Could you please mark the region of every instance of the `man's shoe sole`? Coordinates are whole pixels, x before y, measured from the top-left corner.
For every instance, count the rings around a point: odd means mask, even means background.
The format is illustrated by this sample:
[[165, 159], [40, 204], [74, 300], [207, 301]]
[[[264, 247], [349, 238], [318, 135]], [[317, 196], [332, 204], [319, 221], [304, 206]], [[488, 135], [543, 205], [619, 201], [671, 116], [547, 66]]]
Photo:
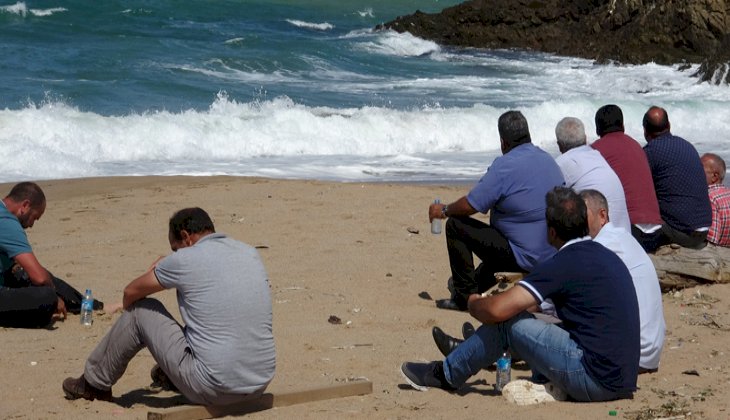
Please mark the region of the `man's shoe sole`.
[[424, 392], [429, 390], [429, 387], [419, 385], [415, 383], [408, 377], [403, 369], [405, 363], [404, 363], [399, 370], [401, 374], [408, 384], [415, 389], [419, 391]]

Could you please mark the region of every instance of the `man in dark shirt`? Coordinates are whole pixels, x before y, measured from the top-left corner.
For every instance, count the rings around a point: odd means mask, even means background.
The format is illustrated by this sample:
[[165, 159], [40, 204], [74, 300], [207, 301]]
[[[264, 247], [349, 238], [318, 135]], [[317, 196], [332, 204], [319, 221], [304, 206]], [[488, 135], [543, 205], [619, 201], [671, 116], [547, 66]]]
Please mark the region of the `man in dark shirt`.
[[680, 137], [672, 135], [670, 131], [670, 124], [666, 110], [653, 105], [645, 114], [643, 120], [644, 134], [647, 144], [644, 148], [650, 167], [660, 209], [661, 216], [665, 223], [661, 229], [662, 237], [659, 244], [676, 243], [687, 248], [700, 249], [706, 245], [706, 237], [712, 221], [712, 211], [708, 195], [704, 169], [698, 153], [692, 144]]
[[[419, 390], [435, 387], [450, 390], [458, 388], [471, 376], [495, 362], [505, 348], [528, 363], [533, 372], [533, 379], [544, 381], [546, 377], [556, 387], [577, 401], [604, 401], [630, 397], [636, 389], [640, 351], [640, 327], [638, 303], [630, 273], [618, 256], [588, 236], [587, 211], [584, 201], [571, 189], [558, 187], [546, 195], [546, 217], [549, 243], [559, 250], [554, 256], [538, 266], [516, 286], [503, 293], [492, 296], [470, 295], [468, 302], [470, 314], [484, 324], [474, 334], [458, 346], [442, 361], [427, 363], [405, 362], [400, 369], [407, 382]], [[552, 299], [558, 316], [563, 322], [563, 328], [539, 319], [525, 311], [541, 303], [546, 299]]]

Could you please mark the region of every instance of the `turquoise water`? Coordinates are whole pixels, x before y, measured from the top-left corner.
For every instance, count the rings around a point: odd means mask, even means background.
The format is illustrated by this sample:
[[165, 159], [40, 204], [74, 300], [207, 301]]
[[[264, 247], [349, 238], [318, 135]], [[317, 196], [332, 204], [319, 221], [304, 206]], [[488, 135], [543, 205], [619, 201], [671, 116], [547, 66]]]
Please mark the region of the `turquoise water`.
[[0, 2], [0, 159], [7, 163], [0, 169], [0, 181], [117, 175], [182, 174], [201, 175], [222, 174], [363, 181], [408, 181], [469, 180], [477, 178], [500, 151], [495, 119], [507, 109], [518, 108], [526, 114], [536, 143], [557, 155], [552, 128], [566, 114], [582, 118], [592, 135], [592, 115], [599, 106], [612, 101], [625, 109], [627, 132], [641, 141], [641, 116], [650, 104], [666, 106], [675, 132], [688, 138], [702, 151], [728, 152], [725, 139], [730, 127], [729, 87], [700, 84], [686, 71], [651, 64], [643, 66], [604, 66], [584, 60], [527, 52], [446, 48], [405, 34], [372, 31], [373, 26], [417, 9], [433, 13], [458, 1], [210, 1]]

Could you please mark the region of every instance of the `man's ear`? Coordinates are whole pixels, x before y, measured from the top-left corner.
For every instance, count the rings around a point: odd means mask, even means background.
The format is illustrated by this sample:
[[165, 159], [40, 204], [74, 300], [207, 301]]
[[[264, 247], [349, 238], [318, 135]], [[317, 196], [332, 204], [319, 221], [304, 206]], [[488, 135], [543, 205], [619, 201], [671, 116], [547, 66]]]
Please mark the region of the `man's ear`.
[[31, 210], [31, 203], [29, 199], [26, 199], [22, 201], [19, 208], [20, 210], [20, 214], [22, 215], [26, 213]]
[[599, 212], [599, 216], [602, 222], [602, 226], [609, 222], [609, 217], [607, 209], [600, 209]]

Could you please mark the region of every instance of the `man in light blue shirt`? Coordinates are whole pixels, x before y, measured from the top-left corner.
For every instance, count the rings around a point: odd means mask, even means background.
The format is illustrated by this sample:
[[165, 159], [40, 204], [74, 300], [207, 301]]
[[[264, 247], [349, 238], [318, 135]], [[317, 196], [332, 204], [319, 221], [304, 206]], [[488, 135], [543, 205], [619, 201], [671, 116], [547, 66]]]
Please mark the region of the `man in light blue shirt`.
[[[547, 243], [544, 198], [547, 192], [564, 184], [563, 175], [552, 157], [532, 143], [526, 118], [518, 111], [509, 111], [499, 116], [498, 125], [503, 156], [497, 158], [482, 177], [467, 195], [447, 205], [435, 203], [429, 207], [429, 220], [448, 218], [445, 229], [454, 290], [450, 299], [437, 300], [437, 306], [444, 309], [466, 310], [469, 295], [486, 291], [494, 284], [494, 273], [500, 271], [529, 271], [537, 264], [553, 255], [556, 251]], [[469, 216], [477, 212], [490, 213], [490, 225]], [[482, 264], [475, 270], [473, 255], [480, 258]]]

